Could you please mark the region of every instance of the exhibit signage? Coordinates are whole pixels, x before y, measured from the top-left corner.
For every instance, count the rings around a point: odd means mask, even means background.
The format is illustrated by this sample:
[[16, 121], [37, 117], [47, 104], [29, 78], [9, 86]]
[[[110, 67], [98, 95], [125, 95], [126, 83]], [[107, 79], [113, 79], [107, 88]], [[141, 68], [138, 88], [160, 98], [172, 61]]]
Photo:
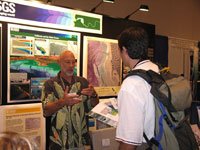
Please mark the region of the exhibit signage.
[[45, 130], [45, 119], [43, 116], [42, 104], [40, 103], [36, 103], [38, 104], [27, 104], [13, 105], [1, 106], [0, 113], [0, 131], [1, 133], [6, 131], [8, 132], [12, 132], [19, 133], [23, 135], [28, 138], [33, 145], [37, 147], [37, 150], [44, 150], [45, 148], [46, 139]]
[[59, 7], [48, 5], [31, 2], [24, 1], [20, 0], [3, 0], [5, 1], [0, 1], [0, 21], [4, 21], [18, 23], [47, 27], [60, 29], [77, 31], [84, 32], [88, 32], [93, 33], [102, 34], [102, 15], [99, 15], [91, 13], [76, 10]]

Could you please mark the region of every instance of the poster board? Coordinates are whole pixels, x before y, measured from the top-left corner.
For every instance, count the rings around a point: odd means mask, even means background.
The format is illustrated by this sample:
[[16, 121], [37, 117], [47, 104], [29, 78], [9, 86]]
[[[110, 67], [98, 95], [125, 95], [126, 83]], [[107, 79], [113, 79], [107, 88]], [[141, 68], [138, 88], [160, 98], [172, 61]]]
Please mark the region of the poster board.
[[42, 104], [41, 103], [38, 103], [34, 104], [30, 104], [10, 105], [4, 105], [0, 106], [0, 132], [10, 131], [19, 133], [24, 135], [33, 141], [38, 146], [38, 150], [44, 150], [45, 148], [46, 142], [45, 123], [45, 119], [43, 116]]
[[60, 70], [60, 67], [57, 62], [60, 53], [65, 50], [69, 50], [73, 52], [75, 56], [76, 62], [75, 70], [74, 74], [79, 75], [80, 57], [80, 33], [70, 32], [48, 29], [17, 25], [13, 24], [8, 24], [8, 68], [7, 72], [8, 78], [8, 90], [7, 95], [8, 103], [19, 102], [23, 102], [36, 101], [40, 100], [41, 93], [41, 89], [44, 82], [51, 77], [55, 77]]
[[117, 40], [104, 38], [100, 38], [88, 36], [84, 36], [84, 40], [83, 59], [83, 76], [88, 79], [88, 80], [94, 87], [99, 96], [115, 96], [117, 95], [120, 88], [122, 76], [122, 63], [119, 50], [118, 49], [118, 44]]

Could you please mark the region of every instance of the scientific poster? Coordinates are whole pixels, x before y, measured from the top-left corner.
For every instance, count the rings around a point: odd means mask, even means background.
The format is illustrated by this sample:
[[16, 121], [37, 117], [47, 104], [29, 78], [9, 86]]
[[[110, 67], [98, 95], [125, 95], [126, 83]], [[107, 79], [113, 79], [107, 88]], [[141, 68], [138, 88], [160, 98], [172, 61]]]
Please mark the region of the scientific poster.
[[85, 36], [84, 39], [83, 70], [83, 76], [88, 79], [88, 80], [95, 88], [99, 96], [113, 96], [117, 95], [120, 88], [122, 72], [122, 63], [119, 50], [118, 49], [118, 44], [117, 40], [102, 38], [93, 37]]
[[[60, 70], [60, 66], [57, 64], [57, 60], [61, 52], [65, 50], [69, 50], [73, 52], [75, 56], [76, 62], [75, 70], [74, 74], [79, 75], [80, 53], [80, 33], [68, 32], [56, 30], [47, 29], [31, 27], [11, 24], [8, 24], [8, 97], [8, 103], [17, 102], [21, 102], [36, 101], [40, 100], [41, 92], [41, 88], [44, 82], [50, 78], [55, 77]], [[35, 84], [36, 82], [41, 84], [37, 85]]]
[[43, 116], [42, 104], [40, 103], [36, 103], [38, 104], [29, 104], [11, 105], [1, 106], [0, 113], [0, 132], [10, 131], [12, 132], [16, 132], [22, 134], [28, 138], [37, 145], [38, 149], [39, 150], [44, 150], [45, 148], [46, 138], [45, 127], [45, 119]]

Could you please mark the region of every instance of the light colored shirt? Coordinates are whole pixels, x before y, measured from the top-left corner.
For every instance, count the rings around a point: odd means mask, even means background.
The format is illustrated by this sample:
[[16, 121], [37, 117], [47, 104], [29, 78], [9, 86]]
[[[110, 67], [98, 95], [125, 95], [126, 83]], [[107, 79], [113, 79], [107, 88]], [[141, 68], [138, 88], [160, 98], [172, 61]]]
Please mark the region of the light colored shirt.
[[[149, 139], [154, 136], [155, 118], [155, 108], [153, 99], [153, 95], [149, 92], [151, 87], [145, 80], [138, 76], [130, 76], [124, 80], [118, 95], [118, 103], [119, 119], [117, 127], [116, 136], [116, 140], [120, 141], [127, 144], [136, 145], [140, 145], [145, 141], [143, 137], [143, 132], [146, 132], [145, 133]], [[148, 60], [146, 60], [137, 64], [134, 69], [152, 70], [156, 72], [159, 72], [158, 66]]]

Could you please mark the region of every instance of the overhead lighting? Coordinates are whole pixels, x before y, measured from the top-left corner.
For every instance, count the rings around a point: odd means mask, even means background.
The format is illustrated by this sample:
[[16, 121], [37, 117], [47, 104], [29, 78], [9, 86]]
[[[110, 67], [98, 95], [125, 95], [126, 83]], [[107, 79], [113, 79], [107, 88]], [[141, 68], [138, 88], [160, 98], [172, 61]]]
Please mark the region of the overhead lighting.
[[146, 5], [141, 5], [139, 9], [141, 11], [149, 11], [149, 7]]
[[103, 0], [103, 2], [114, 3], [114, 0]]
[[98, 3], [95, 7], [91, 9], [91, 12], [95, 12], [96, 8], [97, 8], [104, 2], [114, 3], [114, 0], [101, 0], [100, 3]]
[[139, 10], [142, 11], [149, 11], [149, 7], [146, 5], [142, 5], [130, 14], [123, 19], [130, 19], [128, 18]]

